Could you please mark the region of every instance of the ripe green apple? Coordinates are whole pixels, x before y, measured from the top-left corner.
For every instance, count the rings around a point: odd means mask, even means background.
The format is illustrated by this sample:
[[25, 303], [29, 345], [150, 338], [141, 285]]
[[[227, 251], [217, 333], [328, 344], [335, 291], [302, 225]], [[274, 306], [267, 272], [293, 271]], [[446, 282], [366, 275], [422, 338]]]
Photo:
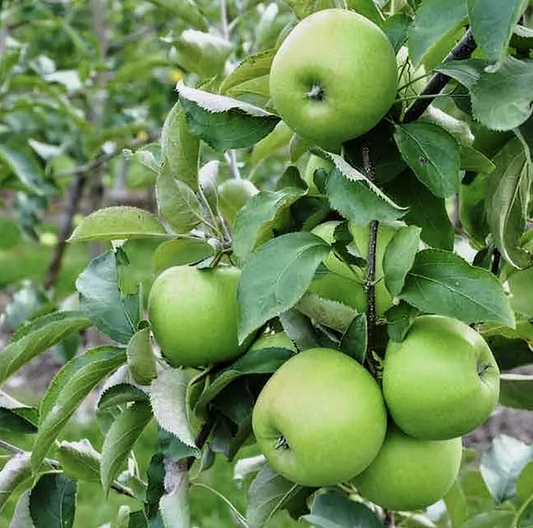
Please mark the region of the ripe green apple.
[[[385, 252], [388, 246], [398, 229], [398, 225], [394, 224], [379, 223], [376, 243], [375, 280], [375, 292], [376, 314], [381, 317], [392, 304], [392, 297], [385, 285], [384, 277], [383, 262]], [[350, 228], [353, 238], [362, 258], [368, 259], [369, 241], [369, 234], [370, 230], [369, 225], [363, 226], [351, 223]], [[367, 311], [366, 300], [365, 296], [365, 304], [361, 311]]]
[[385, 437], [387, 417], [381, 391], [377, 383], [364, 367], [348, 356], [335, 350], [326, 348], [313, 348], [297, 354], [281, 366], [268, 381], [261, 392], [254, 408], [252, 420], [254, 434], [260, 449], [274, 470], [289, 480], [305, 486], [327, 486], [351, 479], [365, 469], [378, 453]]
[[273, 105], [283, 119], [298, 135], [328, 149], [337, 149], [341, 143], [365, 133], [381, 120], [394, 102], [397, 84], [397, 75], [395, 53], [390, 41], [380, 28], [368, 19], [354, 12], [342, 9], [326, 9], [312, 14], [299, 22], [282, 43], [274, 58], [271, 68], [269, 85]]
[[444, 497], [456, 479], [460, 466], [462, 454], [461, 438], [437, 441], [416, 439], [405, 434], [390, 424], [385, 441], [377, 456], [367, 469], [352, 480], [361, 495], [383, 508], [395, 511], [412, 511], [427, 507]]
[[447, 317], [432, 315], [425, 315], [415, 319], [403, 342], [390, 341], [387, 347], [383, 371], [383, 392], [390, 414], [398, 427], [411, 436], [422, 439], [441, 440], [458, 437], [475, 429], [488, 418], [498, 401], [499, 393], [499, 369], [489, 347], [480, 334], [461, 321]]
[[314, 154], [310, 154], [309, 158], [304, 171], [304, 180], [308, 187], [308, 195], [319, 195], [320, 193], [314, 181], [314, 177], [315, 171], [319, 169], [323, 169], [328, 174], [332, 167], [332, 162]]
[[[332, 250], [323, 261], [324, 266], [328, 269], [329, 273], [315, 278], [309, 287], [307, 292], [315, 294], [325, 299], [336, 301], [354, 308], [359, 311], [363, 311], [366, 306], [366, 294], [364, 289], [365, 271], [355, 266], [348, 265], [337, 257]], [[338, 221], [328, 221], [315, 227], [312, 232], [327, 242], [330, 243], [334, 242], [334, 234], [335, 228], [341, 223]]]
[[223, 217], [231, 225], [233, 225], [238, 211], [247, 203], [249, 199], [256, 195], [260, 191], [251, 181], [243, 179], [230, 179], [225, 181], [220, 185], [218, 190], [219, 196], [219, 207]]
[[167, 269], [156, 278], [150, 291], [148, 303], [149, 318], [154, 336], [168, 362], [173, 366], [198, 366], [230, 360], [236, 357], [245, 349], [249, 342], [239, 346], [237, 337], [238, 317], [237, 288], [240, 272], [237, 268], [219, 266], [210, 270], [202, 270], [189, 266], [176, 266]]
[[250, 346], [249, 351], [260, 350], [270, 348], [281, 348], [291, 350], [297, 353], [297, 350], [294, 344], [288, 336], [283, 332], [276, 332], [262, 335]]

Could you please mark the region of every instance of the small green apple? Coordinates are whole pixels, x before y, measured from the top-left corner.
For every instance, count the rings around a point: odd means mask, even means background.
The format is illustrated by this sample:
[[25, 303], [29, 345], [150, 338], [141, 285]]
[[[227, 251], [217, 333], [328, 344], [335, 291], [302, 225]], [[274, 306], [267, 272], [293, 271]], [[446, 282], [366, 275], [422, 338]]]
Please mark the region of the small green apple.
[[447, 317], [432, 315], [425, 315], [415, 319], [404, 340], [399, 343], [391, 340], [387, 347], [383, 370], [383, 392], [390, 414], [398, 427], [411, 436], [422, 439], [441, 440], [458, 437], [477, 428], [488, 418], [498, 401], [499, 393], [499, 369], [489, 347], [480, 334], [461, 321]]
[[[315, 294], [325, 299], [336, 301], [354, 308], [359, 311], [363, 311], [366, 306], [366, 294], [364, 289], [365, 271], [355, 266], [348, 265], [337, 257], [331, 250], [323, 262], [329, 273], [314, 278], [307, 292]], [[311, 231], [315, 234], [330, 244], [334, 241], [334, 234], [335, 228], [342, 222], [336, 221], [329, 221], [318, 225]]]
[[260, 449], [274, 470], [289, 480], [305, 486], [328, 486], [351, 479], [366, 468], [378, 453], [386, 433], [386, 411], [379, 386], [365, 368], [348, 356], [333, 349], [313, 348], [297, 354], [281, 366], [268, 381], [261, 392], [254, 408], [252, 421], [254, 434]]
[[168, 362], [173, 366], [198, 366], [230, 360], [238, 356], [249, 343], [239, 346], [237, 337], [238, 319], [237, 286], [241, 271], [237, 268], [220, 266], [210, 270], [202, 270], [189, 266], [176, 266], [167, 269], [156, 278], [150, 291], [148, 305], [149, 318], [154, 336]]
[[361, 495], [383, 508], [395, 511], [410, 511], [422, 509], [435, 503], [446, 495], [457, 476], [460, 466], [462, 454], [461, 438], [437, 441], [416, 439], [405, 434], [390, 424], [385, 441], [377, 456], [367, 469], [355, 478], [353, 482]]
[[326, 148], [335, 149], [342, 143], [366, 132], [377, 124], [389, 110], [395, 98], [397, 83], [396, 60], [394, 50], [388, 38], [378, 26], [363, 16], [345, 9], [326, 9], [312, 14], [299, 22], [282, 43], [273, 60], [270, 75], [270, 92], [273, 104], [285, 122], [298, 134]]
[[223, 217], [230, 225], [234, 224], [237, 213], [248, 201], [251, 198], [257, 194], [259, 190], [251, 181], [243, 179], [231, 179], [225, 181], [220, 185], [218, 190], [219, 196], [219, 207]]
[[328, 174], [332, 167], [332, 162], [314, 154], [310, 154], [309, 158], [304, 171], [304, 180], [308, 187], [308, 195], [319, 195], [320, 193], [314, 181], [314, 177], [315, 173], [318, 169], [322, 169]]

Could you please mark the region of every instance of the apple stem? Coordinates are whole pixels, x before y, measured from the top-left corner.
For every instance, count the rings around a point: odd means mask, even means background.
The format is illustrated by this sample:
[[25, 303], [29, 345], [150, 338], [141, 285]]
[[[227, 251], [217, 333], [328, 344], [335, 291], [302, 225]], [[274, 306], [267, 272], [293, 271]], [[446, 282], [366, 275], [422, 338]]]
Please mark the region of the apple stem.
[[388, 510], [384, 510], [384, 528], [393, 528], [395, 527], [394, 518], [394, 514], [392, 511]]
[[[450, 77], [437, 71], [431, 78], [428, 83], [414, 102], [406, 111], [403, 120], [404, 124], [414, 121], [420, 117], [431, 104], [435, 96], [440, 93], [450, 80]], [[477, 45], [469, 28], [463, 37], [446, 58], [444, 62], [451, 60], [462, 60], [470, 58]]]

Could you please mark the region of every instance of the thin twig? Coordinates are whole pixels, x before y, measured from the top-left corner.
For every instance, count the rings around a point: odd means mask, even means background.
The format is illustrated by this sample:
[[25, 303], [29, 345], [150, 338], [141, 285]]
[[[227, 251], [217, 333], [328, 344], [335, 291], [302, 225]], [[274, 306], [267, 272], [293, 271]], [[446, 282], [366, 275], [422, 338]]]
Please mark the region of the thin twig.
[[[436, 96], [442, 91], [449, 81], [450, 77], [437, 71], [432, 77], [420, 94], [421, 97], [416, 100], [407, 110], [404, 117], [403, 122], [408, 123], [414, 121], [420, 117], [430, 105], [433, 101], [432, 97], [426, 96]], [[476, 44], [470, 29], [468, 29], [464, 36], [447, 57], [446, 60], [461, 60], [468, 59], [476, 48]]]

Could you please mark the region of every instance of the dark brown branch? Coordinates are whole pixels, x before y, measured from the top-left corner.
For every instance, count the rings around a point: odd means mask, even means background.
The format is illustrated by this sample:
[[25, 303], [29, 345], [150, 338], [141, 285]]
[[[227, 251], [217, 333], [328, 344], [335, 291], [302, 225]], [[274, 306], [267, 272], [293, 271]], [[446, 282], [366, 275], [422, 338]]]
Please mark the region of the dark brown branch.
[[[373, 355], [375, 347], [375, 338], [377, 321], [376, 314], [375, 283], [376, 253], [379, 223], [376, 219], [370, 222], [369, 233], [369, 242], [367, 260], [367, 265], [365, 283], [365, 290], [367, 298], [367, 363], [371, 372], [375, 375], [376, 371], [376, 367], [373, 362]], [[375, 168], [372, 161], [370, 151], [368, 144], [364, 143], [362, 149], [362, 156], [365, 173], [368, 179], [373, 182], [375, 179]]]
[[494, 275], [498, 276], [499, 274], [501, 259], [501, 254], [499, 250], [495, 247], [494, 246], [492, 253], [491, 271]]
[[50, 262], [44, 284], [44, 288], [48, 290], [54, 286], [61, 270], [63, 257], [66, 249], [66, 242], [72, 230], [74, 216], [76, 215], [82, 196], [84, 187], [87, 180], [86, 174], [81, 173], [76, 175], [69, 190], [69, 196], [65, 216], [51, 262]]
[[[415, 100], [411, 106], [406, 111], [403, 122], [408, 123], [414, 121], [420, 117], [435, 99], [427, 96], [436, 96], [442, 91], [449, 81], [450, 77], [437, 71], [432, 77], [420, 94], [421, 98]], [[446, 60], [464, 60], [469, 58], [477, 47], [470, 29], [469, 28], [463, 37], [446, 58]]]

